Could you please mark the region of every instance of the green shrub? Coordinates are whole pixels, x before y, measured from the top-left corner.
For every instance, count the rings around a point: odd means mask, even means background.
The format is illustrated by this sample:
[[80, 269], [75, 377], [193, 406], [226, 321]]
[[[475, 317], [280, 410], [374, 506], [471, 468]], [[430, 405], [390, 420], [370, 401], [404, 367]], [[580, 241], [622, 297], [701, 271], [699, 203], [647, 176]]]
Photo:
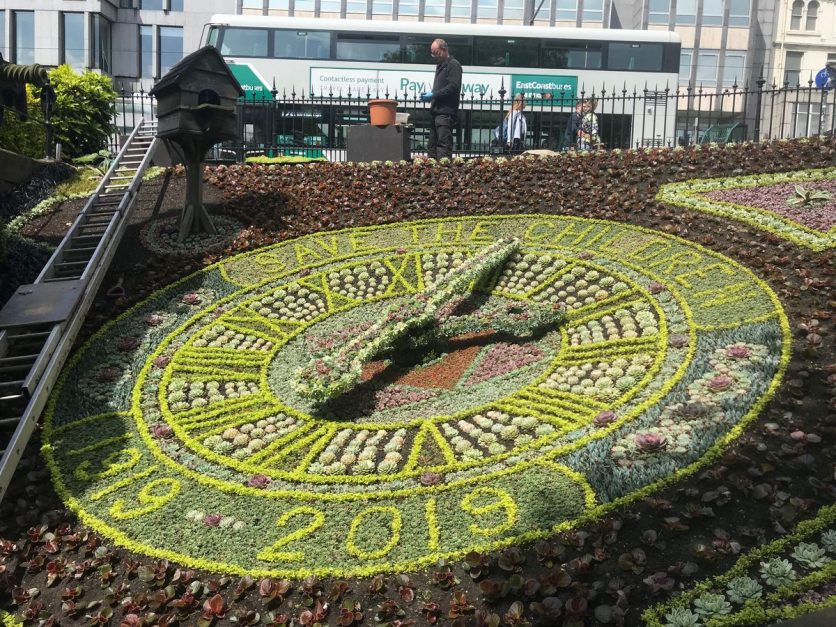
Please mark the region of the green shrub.
[[0, 148], [1, 148], [33, 158], [43, 158], [45, 154], [45, 129], [38, 94], [39, 90], [27, 84], [27, 106], [28, 120], [24, 122], [20, 121], [16, 113], [5, 109], [0, 109], [0, 116], [3, 116], [3, 122], [0, 128]]
[[[116, 93], [109, 77], [88, 71], [78, 75], [71, 67], [63, 65], [49, 72], [50, 80], [56, 94], [56, 103], [52, 118], [53, 130], [53, 141], [61, 143], [64, 154], [69, 158], [95, 153], [107, 147], [115, 108]], [[40, 105], [39, 90], [27, 84], [28, 122], [20, 122], [15, 114], [5, 111], [4, 125], [0, 129], [0, 147], [35, 158], [44, 158], [45, 128]]]
[[4, 269], [6, 265], [6, 260], [7, 256], [6, 252], [7, 248], [7, 238], [6, 223], [0, 223], [0, 269]]
[[55, 141], [61, 142], [68, 157], [76, 157], [96, 152], [107, 147], [115, 108], [116, 92], [109, 77], [89, 71], [79, 74], [67, 65], [62, 65], [50, 72], [50, 79], [56, 93], [56, 102], [53, 124]]

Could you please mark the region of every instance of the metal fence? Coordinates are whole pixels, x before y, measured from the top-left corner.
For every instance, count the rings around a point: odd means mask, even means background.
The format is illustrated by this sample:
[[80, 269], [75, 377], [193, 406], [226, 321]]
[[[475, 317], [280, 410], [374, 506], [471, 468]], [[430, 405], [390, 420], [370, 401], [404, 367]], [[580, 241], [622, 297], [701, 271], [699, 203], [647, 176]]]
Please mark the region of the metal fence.
[[[819, 89], [813, 84], [768, 86], [760, 79], [754, 88], [731, 87], [720, 90], [686, 87], [658, 90], [603, 89], [577, 93], [574, 98], [553, 98], [548, 94], [525, 94], [527, 130], [522, 149], [566, 150], [574, 147], [565, 131], [577, 100], [595, 99], [601, 144], [604, 149], [721, 143], [832, 135], [836, 126], [836, 89]], [[369, 122], [367, 100], [374, 98], [390, 98], [398, 101], [398, 111], [409, 128], [412, 156], [425, 154], [431, 120], [428, 103], [421, 102], [416, 93], [357, 93], [309, 95], [274, 91], [259, 100], [242, 100], [237, 104], [238, 137], [215, 146], [207, 156], [208, 160], [238, 162], [255, 155], [323, 157], [333, 161], [345, 161], [347, 128]], [[504, 152], [503, 146], [494, 146], [495, 130], [510, 110], [511, 100], [501, 91], [498, 98], [472, 94], [462, 96], [458, 125], [454, 131], [454, 155], [466, 157]], [[155, 101], [147, 92], [122, 92], [116, 104], [115, 135], [126, 135], [142, 117], [155, 116]]]

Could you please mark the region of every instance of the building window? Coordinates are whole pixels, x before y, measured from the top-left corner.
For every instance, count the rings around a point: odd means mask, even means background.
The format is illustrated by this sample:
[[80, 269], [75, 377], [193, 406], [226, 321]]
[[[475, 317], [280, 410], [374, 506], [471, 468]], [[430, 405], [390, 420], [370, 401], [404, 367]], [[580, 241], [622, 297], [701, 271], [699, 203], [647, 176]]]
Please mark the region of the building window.
[[183, 0], [169, 0], [170, 4], [168, 10], [172, 12], [183, 12]]
[[745, 53], [739, 52], [726, 52], [724, 58], [723, 82], [722, 83], [723, 87], [731, 87], [735, 85], [740, 86], [745, 80], [744, 72], [745, 64]]
[[140, 5], [141, 10], [163, 10], [163, 6], [164, 0], [141, 0]]
[[19, 64], [31, 64], [35, 62], [34, 30], [34, 11], [12, 11], [12, 21], [14, 41], [14, 53], [12, 56], [12, 61]]
[[282, 10], [287, 11], [289, 10], [289, 0], [268, 0], [268, 9]]
[[791, 10], [790, 30], [801, 30], [801, 25], [803, 13], [803, 4], [802, 0], [795, 0], [792, 5]]
[[113, 27], [109, 21], [99, 14], [92, 14], [91, 21], [91, 68], [98, 69], [107, 74], [111, 73], [112, 43], [111, 29]]
[[477, 0], [477, 17], [480, 18], [491, 19], [495, 20], [498, 16], [498, 0]]
[[367, 14], [367, 2], [364, 0], [349, 0], [346, 4], [346, 9], [347, 13], [358, 14]]
[[693, 50], [689, 49], [681, 49], [680, 55], [679, 78], [679, 84], [688, 84], [690, 81], [690, 76], [693, 53]]
[[723, 17], [723, 0], [703, 0], [702, 26], [718, 26], [722, 25]]
[[[522, 23], [524, 10], [524, 0], [505, 0], [502, 17], [504, 22], [509, 22], [513, 23], [518, 22]], [[548, 14], [549, 10], [548, 1], [543, 5], [538, 15], [538, 19], [548, 19]], [[534, 4], [534, 9], [536, 9], [538, 2]]]
[[[418, 0], [400, 0], [398, 7], [398, 15], [411, 16], [417, 16], [418, 14], [419, 4]], [[339, 5], [336, 10], [339, 11]]]
[[577, 18], [577, 0], [557, 0], [556, 9], [556, 19], [560, 21], [567, 21], [576, 22]]
[[[393, 4], [392, 0], [372, 0], [372, 11], [373, 15], [393, 15]], [[297, 8], [298, 6], [298, 0], [297, 1]]]
[[[305, 12], [311, 12], [311, 13], [315, 11], [315, 0], [296, 0], [294, 7], [294, 13]], [[390, 5], [390, 9], [389, 13], [391, 14], [391, 2]]]
[[670, 9], [670, 0], [650, 0], [649, 4], [648, 23], [651, 24], [662, 24], [666, 25], [669, 23]]
[[5, 11], [2, 9], [0, 9], [0, 54], [2, 54], [4, 58], [8, 58], [5, 45]]
[[583, 18], [584, 22], [603, 22], [603, 0], [585, 0], [583, 7]]
[[795, 103], [794, 120], [794, 137], [806, 137], [820, 132], [820, 128], [826, 126], [822, 123], [821, 108], [821, 102], [800, 102]]
[[809, 2], [807, 6], [807, 12], [806, 19], [805, 30], [810, 31], [815, 31], [816, 27], [817, 19], [818, 15], [819, 3], [814, 0]]
[[733, 27], [748, 27], [750, 21], [749, 17], [750, 5], [750, 0], [728, 0], [729, 11], [728, 26]]
[[445, 13], [445, 0], [426, 0], [424, 12], [424, 16], [439, 17], [444, 17]]
[[263, 0], [242, 0], [242, 9], [252, 9], [263, 10]]
[[164, 76], [171, 68], [174, 65], [183, 58], [183, 31], [182, 27], [177, 27], [159, 26], [159, 53], [160, 71], [159, 76]]
[[154, 70], [155, 68], [153, 52], [153, 27], [149, 25], [139, 25], [139, 32], [140, 54], [140, 78], [146, 78], [150, 79], [154, 78]]
[[61, 47], [60, 63], [68, 65], [76, 69], [82, 69], [85, 65], [84, 26], [84, 13], [61, 13], [61, 31], [60, 35]]
[[697, 56], [696, 80], [699, 85], [706, 84], [717, 84], [717, 77], [719, 54], [715, 51], [700, 51]]
[[[537, 11], [533, 19], [538, 22], [544, 22], [549, 23], [551, 15], [551, 0], [545, 0], [542, 4], [540, 0], [535, 0], [534, 2], [533, 11]], [[508, 5], [508, 1], [506, 0], [506, 8]], [[539, 6], [539, 12], [537, 10]], [[506, 11], [506, 17], [507, 15], [507, 9]]]
[[471, 4], [470, 0], [451, 0], [450, 16], [454, 18], [471, 18]]
[[800, 72], [804, 52], [791, 51], [787, 51], [785, 63], [784, 83], [794, 87], [800, 83]]
[[676, 7], [676, 14], [675, 23], [678, 25], [696, 25], [696, 0], [678, 0]]

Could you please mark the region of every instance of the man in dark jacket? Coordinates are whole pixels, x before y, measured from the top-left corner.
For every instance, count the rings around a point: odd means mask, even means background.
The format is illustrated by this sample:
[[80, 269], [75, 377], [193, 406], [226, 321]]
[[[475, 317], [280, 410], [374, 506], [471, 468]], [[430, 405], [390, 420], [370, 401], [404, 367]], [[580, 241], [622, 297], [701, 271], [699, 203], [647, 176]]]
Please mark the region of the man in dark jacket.
[[580, 130], [581, 122], [583, 115], [582, 109], [584, 104], [579, 100], [576, 104], [575, 109], [568, 119], [564, 135], [563, 146], [563, 150], [568, 150], [577, 148], [578, 131]]
[[448, 45], [443, 39], [435, 39], [431, 45], [431, 54], [437, 65], [432, 91], [421, 94], [421, 99], [426, 102], [431, 102], [430, 112], [432, 119], [428, 144], [428, 157], [438, 159], [452, 157], [453, 143], [452, 129], [457, 122], [457, 114], [459, 106], [462, 80], [462, 68], [460, 63], [454, 58], [450, 56]]

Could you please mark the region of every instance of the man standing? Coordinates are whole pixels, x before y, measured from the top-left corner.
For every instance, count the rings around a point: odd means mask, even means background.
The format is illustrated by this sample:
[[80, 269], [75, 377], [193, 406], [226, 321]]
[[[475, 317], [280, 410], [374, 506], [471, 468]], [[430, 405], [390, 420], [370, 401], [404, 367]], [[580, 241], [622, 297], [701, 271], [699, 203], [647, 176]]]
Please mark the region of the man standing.
[[570, 114], [564, 134], [563, 145], [563, 150], [568, 150], [577, 148], [578, 132], [580, 128], [583, 115], [583, 102], [578, 100], [575, 106], [575, 110]]
[[435, 39], [431, 45], [431, 54], [437, 65], [432, 92], [421, 93], [421, 100], [425, 102], [431, 102], [430, 112], [432, 119], [428, 144], [428, 157], [438, 159], [452, 157], [453, 145], [452, 127], [457, 123], [457, 112], [459, 107], [462, 78], [462, 68], [460, 63], [454, 58], [450, 56], [448, 45], [443, 39]]

